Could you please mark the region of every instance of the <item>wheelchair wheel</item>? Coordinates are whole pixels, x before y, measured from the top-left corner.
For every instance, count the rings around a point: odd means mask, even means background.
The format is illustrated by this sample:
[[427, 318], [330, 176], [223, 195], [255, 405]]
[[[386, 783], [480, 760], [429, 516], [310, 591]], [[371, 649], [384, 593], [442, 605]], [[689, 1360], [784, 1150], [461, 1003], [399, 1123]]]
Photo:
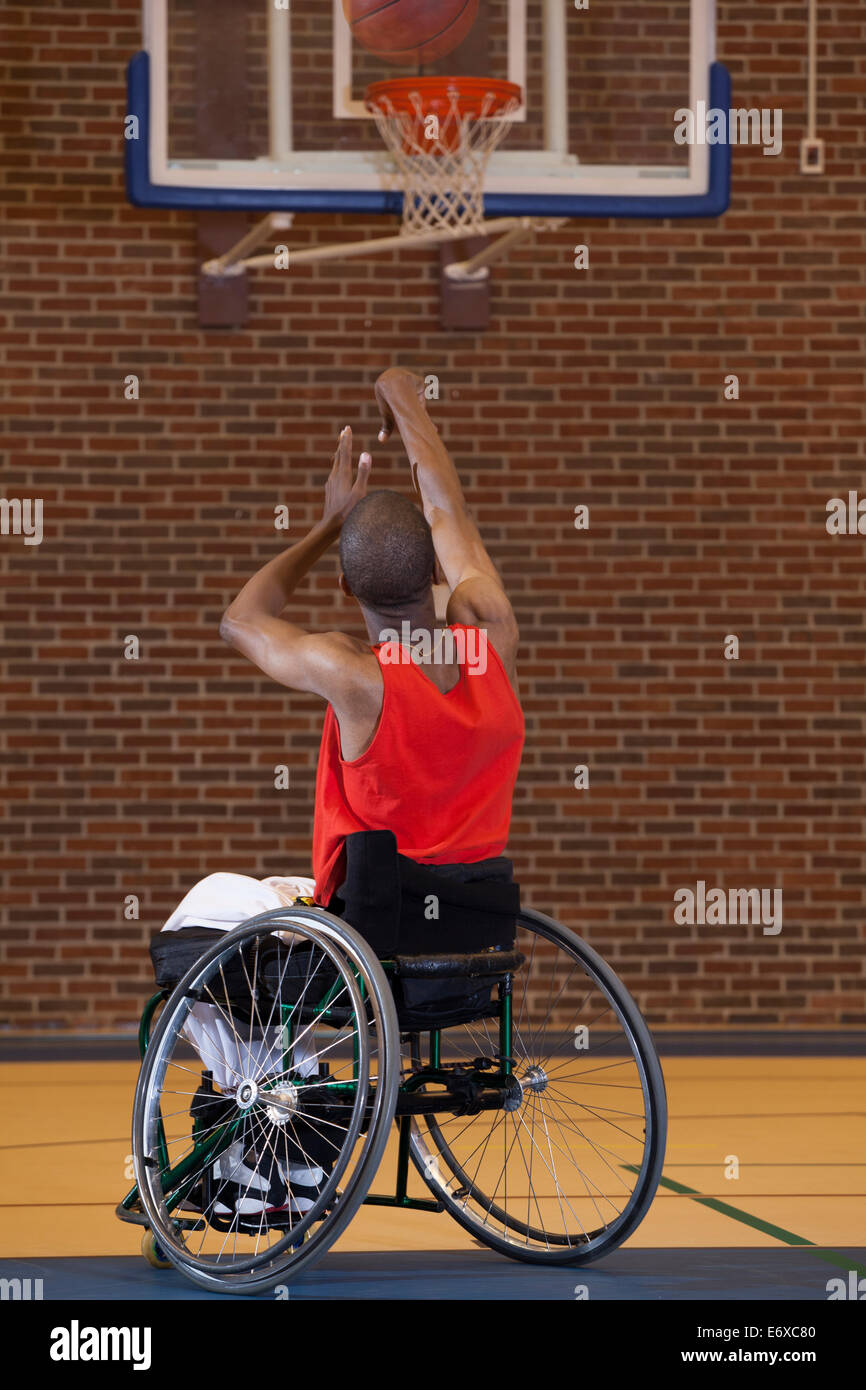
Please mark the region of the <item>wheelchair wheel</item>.
[[[571, 931], [542, 914], [527, 910], [520, 913], [517, 945], [526, 962], [513, 977], [513, 1085], [505, 1091], [503, 1108], [459, 1115], [423, 1115], [413, 1118], [410, 1154], [426, 1184], [454, 1218], [483, 1244], [515, 1259], [536, 1263], [574, 1265], [591, 1261], [619, 1246], [636, 1228], [650, 1207], [661, 1174], [666, 1140], [667, 1112], [664, 1080], [651, 1035], [633, 999], [607, 964]], [[497, 1020], [486, 1019], [440, 1033], [441, 1067], [484, 1059], [488, 1068], [500, 1052]], [[419, 1036], [412, 1041], [413, 1070], [422, 1065]]]
[[243, 1294], [259, 1293], [308, 1269], [345, 1229], [367, 1192], [389, 1137], [400, 1076], [399, 1036], [392, 994], [376, 955], [349, 925], [317, 908], [293, 907], [262, 914], [217, 938], [168, 998], [149, 1044], [138, 1081], [133, 1114], [133, 1164], [141, 1203], [160, 1251], [201, 1288]]

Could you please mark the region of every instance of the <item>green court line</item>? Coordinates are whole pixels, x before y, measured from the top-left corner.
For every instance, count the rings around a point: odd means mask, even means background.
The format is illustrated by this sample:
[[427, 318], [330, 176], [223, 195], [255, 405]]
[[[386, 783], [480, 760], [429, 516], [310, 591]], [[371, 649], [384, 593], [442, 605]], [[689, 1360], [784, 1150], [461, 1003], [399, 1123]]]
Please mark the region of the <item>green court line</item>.
[[[715, 1198], [703, 1196], [700, 1192], [663, 1175], [659, 1181], [659, 1185], [679, 1194], [692, 1197], [696, 1202], [764, 1233], [789, 1246], [807, 1247], [815, 1257], [833, 1265], [848, 1270], [853, 1269], [861, 1276], [866, 1276], [866, 1267], [837, 1252], [821, 1248], [811, 1241]], [[629, 1164], [624, 1166], [630, 1171], [637, 1175], [640, 1169]]]

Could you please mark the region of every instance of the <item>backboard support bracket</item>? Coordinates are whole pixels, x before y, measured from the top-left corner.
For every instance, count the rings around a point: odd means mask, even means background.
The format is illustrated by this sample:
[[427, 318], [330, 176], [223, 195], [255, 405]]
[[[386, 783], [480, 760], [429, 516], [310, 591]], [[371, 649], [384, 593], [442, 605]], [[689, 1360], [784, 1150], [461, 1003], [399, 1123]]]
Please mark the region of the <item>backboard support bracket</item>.
[[[354, 242], [319, 245], [287, 251], [286, 268], [302, 264], [363, 257], [398, 249], [431, 246], [441, 243], [466, 241], [466, 229], [455, 227], [408, 235], [402, 232], [382, 237], [365, 238]], [[467, 281], [505, 254], [510, 247], [541, 229], [553, 229], [563, 224], [565, 219], [537, 219], [528, 217], [491, 219], [485, 222], [483, 235], [473, 239], [480, 249], [473, 249], [469, 260], [453, 258], [448, 261], [448, 275], [455, 280]], [[216, 280], [236, 277], [251, 269], [274, 268], [277, 260], [275, 244], [267, 253], [247, 254], [270, 241], [291, 222], [291, 215], [272, 213], [265, 217], [223, 253], [206, 261], [202, 266], [203, 275]], [[479, 274], [477, 278], [486, 279], [486, 275]]]

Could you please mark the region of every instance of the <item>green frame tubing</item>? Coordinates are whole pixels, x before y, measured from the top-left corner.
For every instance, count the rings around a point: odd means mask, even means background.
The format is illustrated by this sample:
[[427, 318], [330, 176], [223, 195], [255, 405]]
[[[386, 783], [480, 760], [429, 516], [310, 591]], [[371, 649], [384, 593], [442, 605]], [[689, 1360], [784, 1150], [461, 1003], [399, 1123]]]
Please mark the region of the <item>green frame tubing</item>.
[[[240, 1120], [229, 1121], [201, 1144], [195, 1142], [195, 1124], [193, 1130], [193, 1148], [172, 1172], [161, 1120], [158, 1137], [160, 1163], [164, 1174], [169, 1174], [172, 1193], [166, 1204], [171, 1211], [186, 1194], [183, 1185], [189, 1171], [198, 1168], [201, 1160], [214, 1160], [232, 1141]], [[412, 1113], [396, 1115], [399, 1139], [395, 1191], [391, 1194], [367, 1194], [363, 1204], [442, 1212], [444, 1205], [439, 1200], [410, 1197], [407, 1192], [409, 1171]], [[512, 1072], [513, 1017], [511, 975], [497, 986], [498, 1000], [500, 1067], [498, 1071], [474, 1071], [468, 1074], [469, 1081], [479, 1080], [486, 1086], [507, 1086]], [[429, 1030], [429, 1065], [400, 1083], [399, 1093], [408, 1096], [430, 1082], [444, 1084], [451, 1072], [441, 1067], [441, 1029]], [[170, 991], [162, 990], [149, 997], [142, 1014], [138, 1036], [139, 1054], [143, 1061], [151, 1037], [154, 1017], [160, 1004], [168, 999]], [[282, 1005], [281, 1024], [283, 1032], [283, 1065], [286, 1070], [293, 1030], [293, 1005]], [[117, 1207], [120, 1219], [135, 1219], [139, 1196], [136, 1184]], [[357, 1029], [353, 1034], [353, 1078], [351, 1082], [339, 1083], [333, 1089], [351, 1093], [358, 1079], [359, 1049]], [[335, 983], [314, 1010], [326, 1022]], [[397, 970], [395, 961], [385, 960], [381, 963], [387, 975]], [[365, 992], [363, 979], [354, 971], [363, 997]], [[312, 1080], [304, 1078], [295, 1084], [316, 1084]]]

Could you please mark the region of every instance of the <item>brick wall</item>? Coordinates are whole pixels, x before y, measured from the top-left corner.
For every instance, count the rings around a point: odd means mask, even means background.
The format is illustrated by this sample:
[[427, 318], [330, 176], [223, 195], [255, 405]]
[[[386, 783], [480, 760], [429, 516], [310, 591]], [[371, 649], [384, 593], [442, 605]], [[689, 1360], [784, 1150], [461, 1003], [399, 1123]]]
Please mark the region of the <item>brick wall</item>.
[[[821, 129], [829, 145], [826, 177], [801, 177], [796, 156], [804, 118], [806, 5], [719, 3], [719, 52], [732, 68], [737, 104], [784, 108], [785, 152], [735, 151], [733, 209], [715, 224], [575, 223], [496, 268], [491, 329], [483, 338], [439, 332], [434, 252], [307, 269], [291, 280], [257, 274], [247, 329], [205, 333], [196, 326], [194, 218], [127, 207], [120, 174], [125, 59], [140, 45], [138, 0], [4, 7], [5, 243], [2, 255], [3, 494], [45, 499], [43, 544], [0, 538], [5, 585], [2, 868], [2, 1019], [11, 1028], [99, 1029], [131, 1024], [150, 981], [144, 944], [192, 881], [220, 867], [255, 874], [307, 869], [320, 703], [270, 685], [218, 640], [218, 617], [244, 577], [275, 551], [273, 505], [290, 504], [294, 540], [315, 517], [336, 432], [351, 421], [362, 444], [376, 442], [370, 382], [392, 360], [441, 377], [437, 419], [518, 610], [523, 640], [520, 680], [529, 729], [510, 842], [527, 899], [578, 929], [622, 974], [657, 1027], [864, 1025], [864, 539], [825, 534], [826, 500], [863, 487], [864, 125], [866, 38], [858, 4], [821, 5]], [[718, 887], [782, 887], [785, 925], [777, 937], [754, 926], [674, 926], [673, 892], [701, 879]], [[333, 556], [320, 566], [297, 601], [298, 621], [362, 633], [356, 612], [336, 591]], [[298, 242], [375, 232], [377, 225], [298, 217]], [[376, 481], [398, 487], [405, 477], [397, 446], [374, 450]], [[591, 244], [591, 270], [573, 270], [572, 246]], [[574, 504], [590, 504], [591, 530], [573, 529]], [[291, 766], [291, 789], [273, 790], [275, 764]], [[722, 399], [726, 374], [740, 376], [740, 400]], [[124, 401], [124, 377], [140, 377], [140, 401]], [[739, 661], [722, 659], [727, 633], [740, 637]], [[590, 789], [573, 789], [573, 768], [590, 765]], [[139, 637], [140, 660], [123, 659], [127, 635]], [[123, 919], [128, 894], [140, 898], [140, 919]]]

